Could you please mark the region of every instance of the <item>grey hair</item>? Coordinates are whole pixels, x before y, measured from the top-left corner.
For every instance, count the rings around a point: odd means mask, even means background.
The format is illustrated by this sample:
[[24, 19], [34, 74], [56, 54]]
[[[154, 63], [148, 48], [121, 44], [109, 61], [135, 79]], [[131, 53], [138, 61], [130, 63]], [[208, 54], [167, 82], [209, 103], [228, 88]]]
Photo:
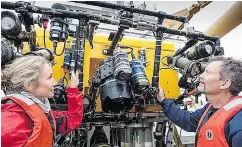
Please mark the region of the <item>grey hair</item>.
[[17, 93], [22, 91], [26, 91], [25, 86], [33, 86], [33, 87], [37, 85], [40, 75], [41, 72], [45, 63], [49, 64], [49, 63], [45, 58], [38, 56], [23, 56], [13, 61], [11, 64], [5, 66], [7, 67], [2, 71], [1, 76], [2, 79], [1, 82], [3, 90], [8, 94]]
[[228, 78], [231, 82], [230, 91], [232, 95], [237, 96], [242, 90], [242, 61], [234, 59], [231, 57], [227, 57], [217, 56], [214, 61], [222, 61], [222, 65], [220, 67], [220, 79], [223, 80], [228, 80]]

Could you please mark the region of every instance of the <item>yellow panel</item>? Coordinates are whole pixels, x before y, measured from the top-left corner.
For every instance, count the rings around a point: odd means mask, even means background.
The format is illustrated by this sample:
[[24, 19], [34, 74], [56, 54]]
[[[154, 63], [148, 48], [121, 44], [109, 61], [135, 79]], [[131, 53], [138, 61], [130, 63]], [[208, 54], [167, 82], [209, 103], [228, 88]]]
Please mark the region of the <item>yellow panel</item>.
[[[98, 65], [98, 62], [106, 57], [103, 54], [103, 49], [107, 49], [111, 43], [111, 41], [108, 41], [108, 35], [99, 34], [95, 34], [93, 41], [94, 48], [91, 49], [88, 41], [86, 41], [85, 55], [84, 62], [84, 89], [88, 88], [88, 80], [92, 77], [93, 73]], [[150, 64], [146, 67], [146, 71], [147, 77], [150, 82], [152, 81], [153, 70], [154, 66], [155, 40], [150, 40], [138, 38], [129, 38], [124, 36], [124, 37], [120, 43], [121, 45], [130, 46], [134, 48], [134, 52], [137, 58], [138, 56], [138, 50], [141, 48], [148, 48], [146, 54], [147, 60]], [[159, 75], [160, 76], [159, 83], [164, 90], [166, 94], [167, 98], [175, 98], [180, 95], [178, 84], [178, 74], [174, 71], [170, 69], [162, 69]], [[63, 63], [64, 58], [64, 54], [61, 56], [55, 56], [55, 61], [57, 62], [53, 67], [53, 76], [57, 81], [64, 76], [64, 72], [61, 67]], [[168, 55], [172, 55], [174, 52], [174, 45], [172, 44], [163, 43], [162, 46], [161, 58]], [[37, 41], [40, 47], [44, 47], [43, 36], [44, 36], [43, 29], [36, 29], [37, 33]], [[53, 45], [49, 38], [49, 30], [46, 30], [46, 47], [52, 49]], [[58, 43], [57, 49], [57, 53], [61, 52], [63, 48], [63, 43]], [[24, 52], [28, 51], [28, 48], [25, 43]], [[160, 64], [161, 68], [165, 68], [164, 64]], [[70, 41], [73, 39], [69, 36], [68, 41]], [[166, 63], [166, 57], [162, 62]], [[67, 45], [71, 46], [71, 42]], [[130, 54], [129, 57], [131, 59]]]

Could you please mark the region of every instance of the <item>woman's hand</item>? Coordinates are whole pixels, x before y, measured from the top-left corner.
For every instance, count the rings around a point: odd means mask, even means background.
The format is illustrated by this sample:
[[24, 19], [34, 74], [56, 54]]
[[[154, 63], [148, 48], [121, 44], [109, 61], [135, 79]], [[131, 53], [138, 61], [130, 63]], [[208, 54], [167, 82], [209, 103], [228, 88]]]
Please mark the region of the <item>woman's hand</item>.
[[70, 88], [76, 88], [78, 86], [79, 82], [79, 71], [76, 71], [75, 74], [73, 70], [71, 73], [71, 81]]

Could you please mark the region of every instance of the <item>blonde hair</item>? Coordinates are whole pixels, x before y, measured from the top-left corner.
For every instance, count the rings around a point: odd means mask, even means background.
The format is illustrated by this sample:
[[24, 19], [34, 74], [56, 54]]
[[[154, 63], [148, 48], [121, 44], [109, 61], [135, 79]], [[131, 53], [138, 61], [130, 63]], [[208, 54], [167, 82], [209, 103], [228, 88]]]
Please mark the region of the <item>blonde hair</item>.
[[25, 86], [36, 86], [38, 82], [38, 80], [40, 76], [41, 70], [42, 70], [45, 63], [49, 63], [45, 58], [38, 56], [24, 56], [15, 60], [10, 64], [6, 66], [6, 67], [2, 72], [1, 79], [2, 77], [1, 85], [2, 83], [2, 88], [6, 93], [7, 94], [15, 93], [23, 91], [26, 91]]

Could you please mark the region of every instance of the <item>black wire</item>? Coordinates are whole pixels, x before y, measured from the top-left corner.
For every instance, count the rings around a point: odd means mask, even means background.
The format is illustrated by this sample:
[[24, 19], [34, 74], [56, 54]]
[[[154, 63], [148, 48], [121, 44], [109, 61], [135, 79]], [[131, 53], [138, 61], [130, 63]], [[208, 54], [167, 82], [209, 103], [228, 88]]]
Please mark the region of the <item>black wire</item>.
[[161, 58], [160, 61], [164, 60], [163, 59], [168, 57], [169, 56], [165, 56]]
[[[64, 77], [63, 77], [66, 82], [66, 84], [68, 85], [68, 79], [66, 78], [66, 76], [65, 76], [66, 74], [64, 75]], [[66, 73], [66, 72], [65, 72]]]
[[[174, 71], [180, 72], [178, 70], [174, 68], [169, 66], [168, 64], [161, 62], [160, 63], [166, 66], [171, 69], [176, 70]], [[160, 68], [160, 70], [162, 69], [164, 68]], [[167, 68], [166, 67], [166, 69], [167, 69]]]
[[65, 49], [66, 42], [65, 40], [64, 44], [61, 54], [57, 54], [56, 49], [57, 47], [54, 48], [54, 53], [56, 56], [60, 56], [64, 53]]
[[126, 53], [128, 54], [133, 53], [133, 48], [130, 47], [131, 51], [129, 52]]
[[86, 138], [85, 141], [83, 143], [82, 147], [84, 147], [85, 144], [87, 140]]
[[93, 45], [92, 41], [88, 38], [85, 39], [88, 40], [90, 44], [91, 49], [93, 49]]
[[168, 36], [163, 37], [162, 41], [163, 39], [163, 41], [171, 37], [171, 36], [175, 36], [171, 34], [166, 35]]
[[128, 54], [133, 53], [133, 48], [129, 46], [120, 46], [121, 49], [131, 49], [131, 51], [129, 52], [126, 53]]
[[44, 28], [44, 48], [46, 48], [46, 42], [45, 38], [46, 28]]
[[118, 137], [118, 129], [116, 127], [116, 133], [115, 131], [116, 139], [116, 144], [114, 145], [118, 145], [119, 140]]
[[140, 37], [140, 38], [144, 38], [152, 32], [153, 31], [149, 31], [147, 32]]
[[160, 68], [160, 70], [170, 70], [172, 68]]
[[153, 34], [156, 40], [156, 34], [153, 30]]
[[162, 62], [163, 59], [168, 57], [169, 56], [165, 56], [160, 59], [160, 60], [162, 64], [167, 66], [168, 67], [170, 68], [160, 68], [160, 70], [165, 69], [171, 69], [168, 65]]

